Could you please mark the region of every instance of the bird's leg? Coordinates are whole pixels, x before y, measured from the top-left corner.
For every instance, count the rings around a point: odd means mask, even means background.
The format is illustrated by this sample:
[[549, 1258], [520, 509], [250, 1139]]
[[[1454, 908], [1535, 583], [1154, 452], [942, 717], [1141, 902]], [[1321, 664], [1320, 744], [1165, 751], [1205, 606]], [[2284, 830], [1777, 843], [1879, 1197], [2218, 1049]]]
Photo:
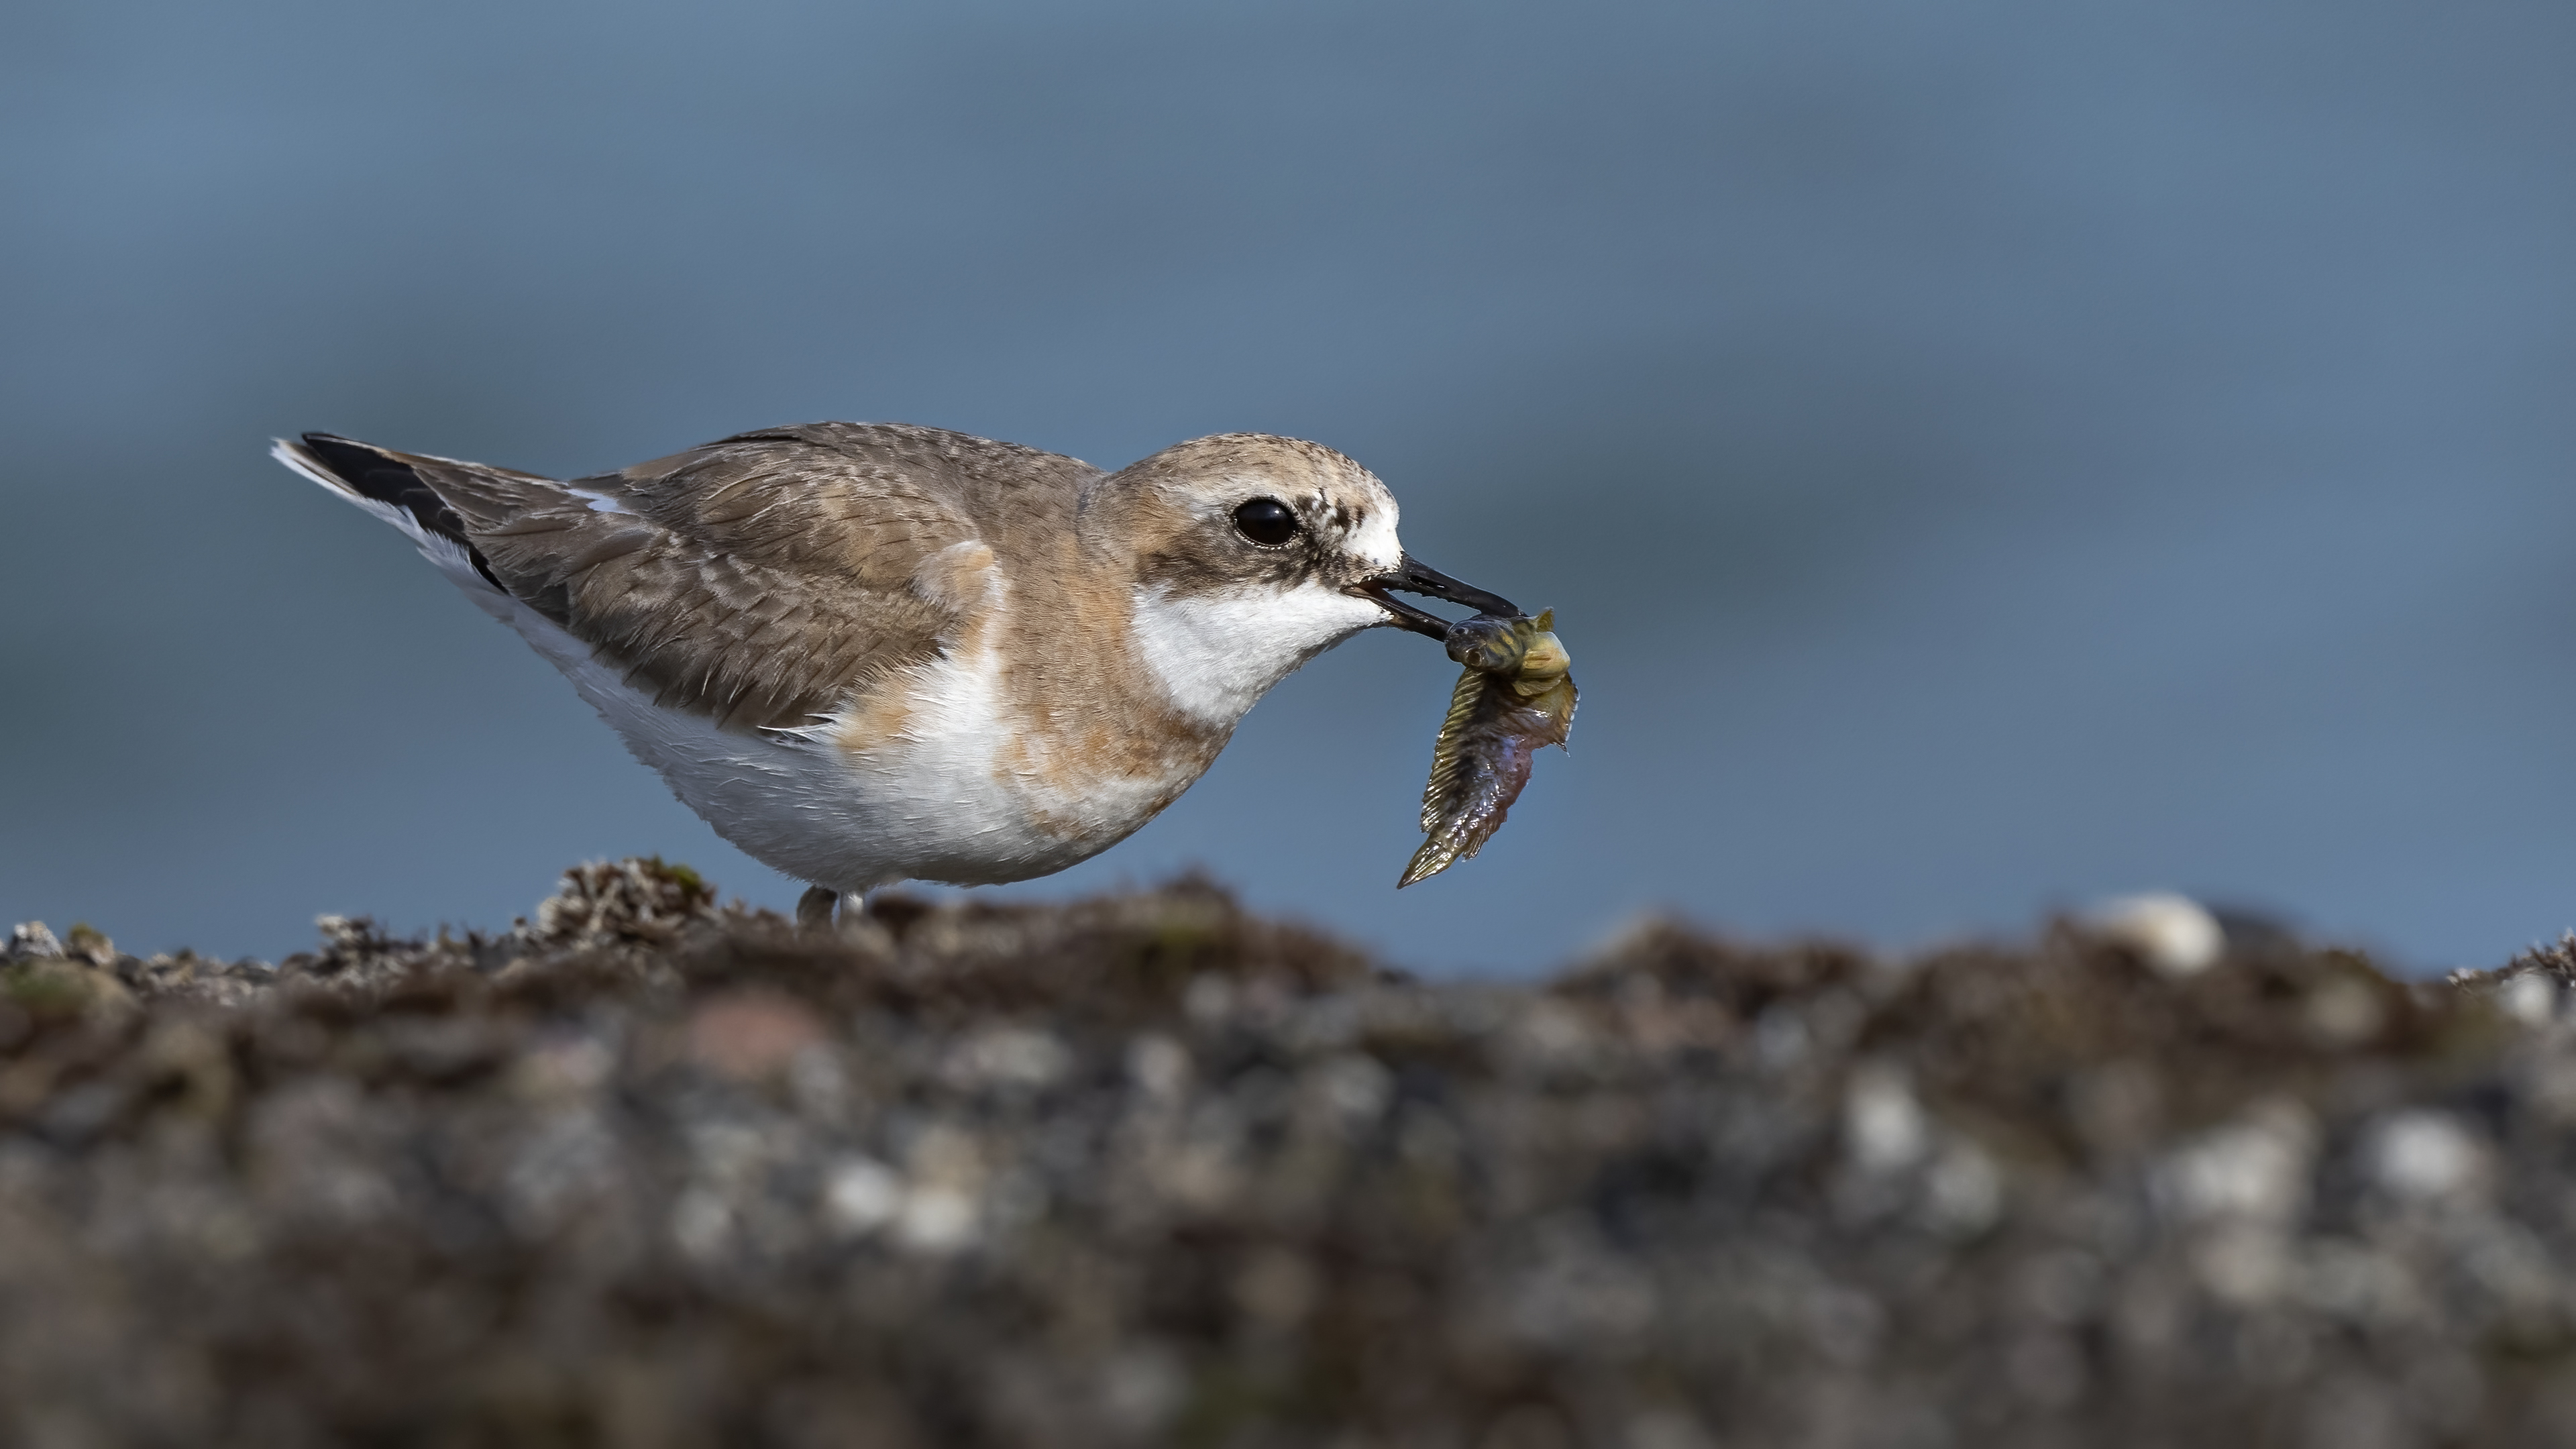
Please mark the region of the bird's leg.
[[833, 924], [835, 907], [841, 894], [821, 886], [810, 886], [800, 897], [796, 910], [796, 922], [801, 930], [828, 930]]

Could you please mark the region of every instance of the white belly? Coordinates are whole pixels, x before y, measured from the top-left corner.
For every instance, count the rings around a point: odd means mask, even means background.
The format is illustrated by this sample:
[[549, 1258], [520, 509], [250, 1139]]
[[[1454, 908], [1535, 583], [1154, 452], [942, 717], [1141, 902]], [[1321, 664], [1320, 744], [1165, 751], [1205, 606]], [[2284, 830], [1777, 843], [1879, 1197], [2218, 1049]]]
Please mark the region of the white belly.
[[1073, 797], [997, 767], [1003, 745], [1017, 727], [1000, 709], [995, 665], [989, 656], [938, 660], [922, 670], [903, 728], [864, 752], [850, 753], [835, 743], [841, 722], [747, 734], [723, 731], [703, 717], [659, 707], [592, 658], [588, 647], [516, 599], [481, 590], [476, 601], [510, 625], [565, 675], [643, 762], [658, 772], [679, 798], [743, 852], [787, 875], [837, 891], [860, 891], [906, 879], [965, 885], [1018, 881], [1064, 869], [1117, 843], [1152, 818], [1189, 779], [1121, 779], [1101, 782]]

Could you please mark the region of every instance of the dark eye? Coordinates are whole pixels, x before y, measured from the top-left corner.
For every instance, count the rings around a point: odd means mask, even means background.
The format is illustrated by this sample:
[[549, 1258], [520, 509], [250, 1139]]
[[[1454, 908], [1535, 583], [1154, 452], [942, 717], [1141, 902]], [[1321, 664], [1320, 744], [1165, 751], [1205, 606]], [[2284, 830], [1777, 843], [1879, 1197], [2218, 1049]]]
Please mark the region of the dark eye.
[[1299, 532], [1300, 525], [1293, 511], [1279, 500], [1265, 497], [1251, 500], [1239, 506], [1232, 514], [1236, 527], [1246, 539], [1261, 547], [1276, 547], [1286, 544]]

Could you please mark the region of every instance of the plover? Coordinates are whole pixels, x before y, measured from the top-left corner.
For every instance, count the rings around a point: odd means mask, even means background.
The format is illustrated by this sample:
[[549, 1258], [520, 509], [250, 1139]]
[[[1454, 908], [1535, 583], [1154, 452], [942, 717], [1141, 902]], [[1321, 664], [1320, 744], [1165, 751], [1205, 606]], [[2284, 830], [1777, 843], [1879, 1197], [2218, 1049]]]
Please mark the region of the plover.
[[1067, 868], [1128, 837], [1201, 777], [1255, 701], [1310, 658], [1362, 630], [1387, 625], [1443, 637], [1447, 621], [1393, 597], [1398, 590], [1509, 616], [1512, 604], [1417, 563], [1401, 549], [1395, 498], [1357, 461], [1318, 443], [1258, 434], [1220, 434], [1174, 445], [1112, 474], [1075, 459], [932, 427], [830, 422], [750, 432], [607, 474], [565, 481], [311, 433], [274, 447], [280, 462], [400, 528], [450, 580], [551, 662], [681, 800], [751, 857], [809, 884], [799, 918], [828, 919], [837, 900], [902, 880], [968, 885], [1019, 881]]

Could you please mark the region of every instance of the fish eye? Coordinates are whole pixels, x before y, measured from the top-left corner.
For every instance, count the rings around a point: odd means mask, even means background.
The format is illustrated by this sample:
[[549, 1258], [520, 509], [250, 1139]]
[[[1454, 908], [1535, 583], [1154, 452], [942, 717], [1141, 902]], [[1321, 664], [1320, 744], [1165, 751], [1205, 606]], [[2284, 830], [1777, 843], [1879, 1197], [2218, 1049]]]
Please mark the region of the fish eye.
[[1232, 516], [1237, 529], [1249, 542], [1262, 547], [1278, 547], [1287, 544], [1301, 529], [1294, 511], [1276, 498], [1260, 497], [1244, 503], [1235, 509]]

